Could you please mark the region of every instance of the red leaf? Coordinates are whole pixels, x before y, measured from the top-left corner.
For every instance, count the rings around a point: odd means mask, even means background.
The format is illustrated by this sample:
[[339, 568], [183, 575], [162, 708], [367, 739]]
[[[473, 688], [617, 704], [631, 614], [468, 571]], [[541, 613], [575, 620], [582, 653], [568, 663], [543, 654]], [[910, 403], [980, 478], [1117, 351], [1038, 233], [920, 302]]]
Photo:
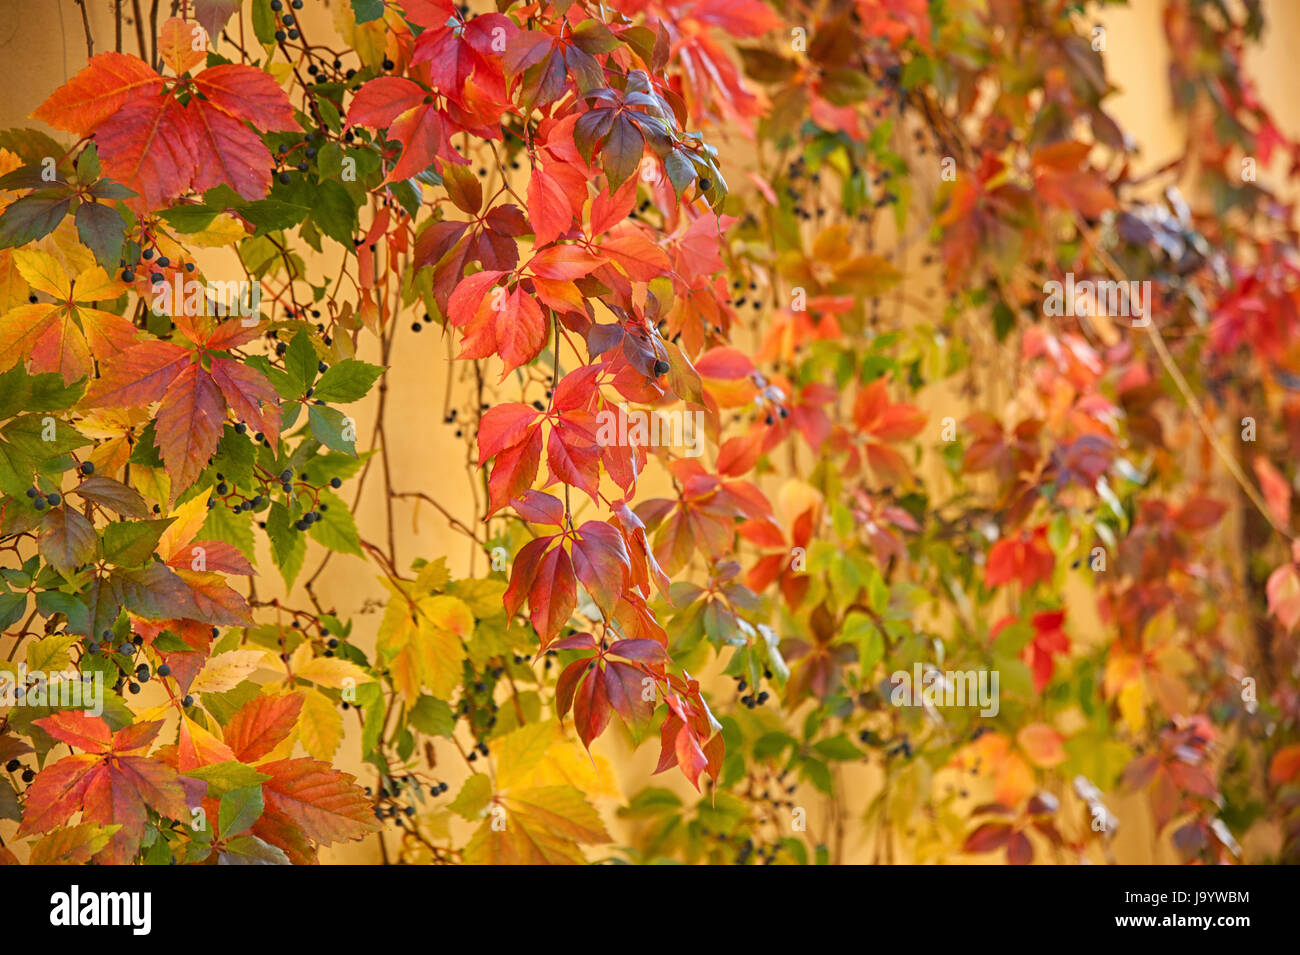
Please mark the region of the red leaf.
[[610, 645], [608, 653], [651, 665], [662, 665], [669, 662], [669, 657], [665, 648], [655, 640], [640, 638], [619, 640]]
[[237, 417], [265, 434], [272, 447], [278, 441], [281, 418], [277, 394], [271, 384], [260, 372], [245, 364], [229, 359], [212, 357], [210, 372], [212, 379], [220, 389], [231, 409]]
[[536, 479], [542, 452], [542, 429], [536, 426], [528, 432], [524, 441], [497, 455], [489, 480], [490, 509], [489, 516], [508, 504], [528, 490]]
[[113, 735], [101, 719], [74, 712], [61, 712], [36, 723], [67, 743], [93, 748], [91, 753], [70, 755], [41, 771], [27, 793], [27, 813], [18, 831], [18, 836], [49, 831], [67, 821], [79, 809], [84, 821], [121, 827], [97, 858], [107, 864], [125, 864], [134, 860], [151, 809], [171, 819], [188, 819], [188, 807], [176, 771], [164, 763], [135, 754], [144, 751], [162, 726], [161, 721], [131, 725]]
[[612, 612], [619, 596], [625, 587], [630, 573], [630, 560], [621, 534], [612, 525], [599, 521], [589, 521], [582, 525], [572, 543], [572, 560], [575, 573], [598, 606], [607, 613]]
[[452, 149], [443, 149], [447, 141], [447, 135], [440, 112], [433, 105], [412, 109], [398, 118], [389, 127], [389, 137], [403, 143], [402, 154], [385, 181], [394, 182], [413, 177], [429, 167], [436, 156], [447, 154], [456, 155]]
[[1032, 587], [1036, 582], [1049, 582], [1055, 565], [1055, 558], [1046, 541], [1046, 527], [1040, 527], [1028, 534], [1018, 534], [1000, 539], [990, 550], [985, 571], [985, 586], [994, 587], [1017, 579], [1024, 588]]
[[576, 581], [570, 556], [560, 547], [555, 547], [542, 557], [529, 592], [530, 618], [539, 635], [541, 646], [544, 650], [568, 622], [577, 604]]
[[589, 666], [585, 678], [578, 688], [574, 701], [573, 710], [575, 727], [585, 747], [590, 748], [590, 744], [601, 734], [608, 725], [612, 713], [603, 676], [594, 664]]
[[963, 852], [976, 854], [989, 852], [1006, 845], [1011, 834], [1011, 828], [1009, 824], [1003, 823], [985, 823], [973, 831], [967, 838], [963, 846]]
[[224, 183], [229, 185], [246, 200], [264, 199], [270, 188], [272, 160], [270, 152], [258, 136], [242, 123], [204, 101], [194, 100], [187, 109], [186, 114], [198, 149], [210, 160], [198, 163], [195, 169], [192, 184], [194, 190], [203, 191]]
[[141, 202], [149, 209], [162, 208], [189, 188], [198, 165], [199, 147], [184, 110], [171, 95], [155, 95], [136, 98], [97, 127], [95, 137], [105, 175], [118, 181], [137, 192]]
[[374, 817], [371, 805], [352, 775], [334, 769], [327, 763], [308, 758], [296, 758], [267, 763], [257, 768], [273, 777], [262, 784], [267, 813], [273, 820], [278, 816], [291, 822], [312, 842], [322, 845], [359, 838], [380, 828]]
[[532, 406], [521, 403], [507, 403], [492, 407], [482, 415], [477, 439], [479, 450], [479, 466], [506, 450], [516, 446], [527, 438], [532, 430], [538, 426], [540, 413]]
[[139, 58], [109, 51], [96, 56], [66, 84], [54, 92], [31, 116], [59, 129], [83, 135], [117, 112], [133, 98], [145, 97], [162, 87], [163, 78]]
[[225, 728], [223, 735], [225, 741], [239, 761], [250, 764], [270, 752], [293, 732], [303, 705], [303, 697], [298, 694], [287, 694], [278, 697], [256, 696], [238, 710]]
[[564, 522], [565, 511], [563, 503], [552, 495], [531, 489], [512, 501], [512, 505], [518, 514], [529, 522], [559, 526]]
[[296, 123], [290, 102], [286, 94], [269, 74], [258, 68], [240, 65], [222, 64], [205, 69], [194, 78], [195, 87], [218, 110], [242, 122], [247, 122], [264, 131], [296, 129]]
[[566, 191], [556, 179], [539, 166], [532, 173], [527, 193], [527, 208], [535, 233], [535, 244], [540, 247], [551, 243], [569, 231], [573, 221], [573, 211]]
[[193, 353], [183, 347], [167, 342], [151, 341], [139, 344], [129, 349], [116, 361], [103, 371], [102, 377], [91, 382], [83, 400], [84, 405], [92, 408], [114, 406], [130, 408], [143, 406], [162, 399], [168, 387], [186, 365], [193, 361]]
[[174, 491], [179, 491], [191, 485], [206, 466], [208, 458], [215, 452], [222, 433], [224, 410], [222, 393], [211, 376], [198, 365], [192, 364], [183, 369], [168, 388], [155, 420], [157, 446], [173, 482]]
[[552, 430], [547, 441], [547, 460], [552, 473], [552, 481], [557, 480], [583, 490], [593, 499], [597, 501], [597, 482], [599, 466], [599, 450], [594, 433], [585, 425], [594, 417], [584, 412], [574, 412], [561, 415], [560, 420]]

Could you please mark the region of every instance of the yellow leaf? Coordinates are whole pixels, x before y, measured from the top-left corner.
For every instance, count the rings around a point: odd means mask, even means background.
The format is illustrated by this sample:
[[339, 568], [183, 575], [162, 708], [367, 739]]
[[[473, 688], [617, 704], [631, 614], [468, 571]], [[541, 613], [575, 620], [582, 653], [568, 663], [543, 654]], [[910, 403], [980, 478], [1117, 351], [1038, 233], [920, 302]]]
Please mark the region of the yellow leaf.
[[610, 838], [597, 812], [578, 790], [566, 785], [528, 790], [502, 798], [468, 843], [464, 854], [465, 862], [472, 865], [493, 864], [584, 864], [587, 860], [581, 845], [609, 842]]
[[790, 527], [797, 518], [810, 509], [819, 507], [823, 496], [812, 485], [797, 479], [788, 479], [781, 487], [778, 493], [778, 507], [785, 525]]
[[215, 217], [205, 228], [186, 236], [187, 245], [211, 248], [224, 247], [240, 241], [247, 236], [246, 229], [241, 222], [229, 213], [223, 212]]
[[[171, 500], [171, 485], [170, 478], [164, 468], [132, 467], [131, 476], [131, 483], [145, 498], [148, 503], [158, 505], [161, 509]], [[99, 467], [98, 460], [95, 466]]]
[[72, 292], [74, 300], [78, 302], [92, 302], [119, 298], [130, 286], [111, 277], [101, 266], [95, 265], [79, 273], [74, 281]]
[[[588, 797], [618, 799], [623, 797], [611, 765], [605, 757], [589, 753], [575, 740], [566, 738], [558, 723], [550, 721], [542, 725], [549, 727], [550, 743], [543, 758], [510, 784], [519, 788], [534, 788], [562, 785], [569, 785], [585, 793]], [[499, 756], [501, 743], [507, 736], [494, 745]]]
[[493, 793], [491, 777], [484, 773], [473, 773], [463, 784], [456, 797], [448, 807], [449, 810], [467, 819], [479, 819], [492, 803]]
[[22, 276], [33, 289], [48, 294], [57, 299], [66, 300], [68, 296], [69, 281], [63, 269], [51, 254], [32, 248], [15, 249], [14, 256], [15, 264]]
[[428, 562], [420, 569], [415, 582], [415, 587], [417, 591], [426, 593], [443, 589], [450, 580], [450, 573], [447, 568], [447, 562], [445, 557], [441, 557], [436, 560]]
[[1121, 715], [1133, 733], [1141, 732], [1145, 728], [1147, 696], [1144, 681], [1139, 678], [1126, 684], [1120, 692], [1118, 698], [1118, 704]]
[[15, 306], [26, 302], [30, 293], [28, 285], [19, 272], [13, 259], [12, 249], [0, 250], [0, 314]]
[[413, 604], [399, 590], [390, 602], [378, 632], [377, 647], [382, 657], [389, 660], [394, 683], [408, 703], [417, 699], [423, 686], [433, 695], [443, 699], [450, 698], [460, 681], [465, 649], [460, 637], [452, 630], [439, 625], [434, 621], [441, 621], [453, 627], [465, 627], [464, 615], [470, 616], [469, 625], [472, 630], [472, 616], [461, 601], [445, 596], [419, 598]]
[[66, 217], [51, 234], [38, 241], [36, 248], [52, 256], [59, 265], [65, 276], [78, 274], [96, 264], [93, 253], [82, 243], [72, 217]]
[[357, 25], [351, 4], [340, 3], [335, 6], [334, 15], [335, 28], [347, 44], [357, 53], [363, 64], [370, 66], [378, 66], [382, 61], [386, 52], [387, 27], [383, 18]]
[[317, 690], [309, 688], [303, 692], [304, 702], [298, 725], [299, 739], [310, 756], [321, 760], [330, 761], [337, 751], [343, 737], [344, 730], [342, 713], [334, 702]]
[[1004, 759], [998, 769], [995, 785], [995, 799], [1004, 806], [1015, 807], [1025, 800], [1034, 790], [1034, 781], [1032, 771], [1026, 762], [1015, 753], [1009, 753]]
[[38, 670], [50, 673], [61, 671], [70, 666], [71, 661], [68, 651], [77, 638], [72, 635], [55, 635], [45, 637], [28, 646], [27, 665], [30, 670]]
[[437, 595], [421, 601], [421, 609], [435, 626], [452, 632], [462, 639], [467, 639], [472, 635], [474, 624], [474, 617], [468, 605], [457, 597], [446, 595]]
[[530, 771], [542, 761], [554, 741], [554, 725], [549, 721], [525, 725], [501, 737], [492, 744], [496, 756], [497, 772], [496, 778], [498, 789], [506, 790], [526, 778]]
[[[374, 681], [364, 669], [349, 661], [338, 657], [312, 657], [304, 663], [292, 666], [294, 677], [309, 680], [319, 685], [337, 689], [358, 686], [362, 683]], [[310, 647], [306, 642], [299, 647]]]
[[1103, 688], [1106, 699], [1114, 699], [1126, 685], [1141, 678], [1141, 661], [1139, 657], [1113, 647], [1108, 656], [1104, 673]]
[[137, 722], [149, 722], [163, 720], [174, 714], [174, 707], [172, 703], [166, 702], [146, 709], [142, 711], [135, 711], [135, 718]]
[[207, 502], [211, 492], [211, 488], [205, 488], [200, 494], [171, 510], [169, 516], [176, 520], [161, 535], [157, 550], [165, 562], [169, 560], [193, 539], [206, 521], [208, 509]]
[[262, 665], [267, 655], [263, 650], [235, 650], [219, 654], [209, 659], [200, 672], [191, 687], [191, 692], [224, 692], [234, 688]]

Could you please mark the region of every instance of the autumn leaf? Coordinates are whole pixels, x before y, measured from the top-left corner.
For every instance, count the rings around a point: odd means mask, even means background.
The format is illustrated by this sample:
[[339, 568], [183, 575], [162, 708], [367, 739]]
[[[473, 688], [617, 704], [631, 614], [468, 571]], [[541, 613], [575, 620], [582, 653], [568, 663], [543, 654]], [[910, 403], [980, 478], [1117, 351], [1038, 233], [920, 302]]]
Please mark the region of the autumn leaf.
[[532, 865], [583, 864], [587, 861], [581, 845], [609, 842], [610, 838], [596, 810], [589, 805], [581, 791], [569, 786], [554, 786], [527, 790], [500, 797], [498, 803], [503, 815], [503, 825], [496, 826], [492, 817], [484, 821], [465, 848], [465, 859], [469, 864]]
[[17, 833], [21, 836], [36, 832], [50, 832], [80, 810], [84, 822], [118, 827], [96, 857], [107, 864], [121, 864], [131, 862], [142, 838], [150, 809], [173, 819], [189, 819], [188, 807], [174, 768], [142, 755], [162, 727], [162, 722], [140, 723], [113, 733], [102, 719], [74, 711], [63, 711], [35, 722], [53, 737], [86, 752], [69, 755], [39, 772], [28, 793], [28, 810]]
[[[316, 845], [327, 845], [360, 838], [379, 829], [368, 800], [351, 775], [334, 769], [327, 763], [308, 758], [293, 758], [258, 765], [258, 770], [272, 777], [262, 784], [265, 803], [266, 830], [272, 830], [278, 817], [288, 820]], [[260, 819], [253, 831], [262, 835], [263, 823]]]
[[156, 444], [171, 475], [175, 494], [193, 483], [218, 445], [227, 411], [262, 433], [273, 443], [279, 436], [279, 399], [272, 385], [261, 373], [222, 354], [257, 334], [256, 329], [243, 327], [239, 321], [232, 320], [211, 330], [178, 325], [190, 339], [192, 348], [165, 341], [144, 341], [124, 351], [118, 362], [92, 383], [82, 401], [86, 407], [124, 406], [138, 407], [160, 402], [156, 417]]
[[232, 716], [223, 733], [223, 739], [237, 760], [252, 764], [270, 752], [292, 733], [303, 707], [303, 697], [297, 694], [287, 694], [277, 697], [259, 695], [248, 702]]
[[120, 297], [128, 286], [109, 278], [102, 268], [94, 265], [69, 280], [62, 266], [52, 255], [35, 249], [20, 249], [13, 252], [14, 265], [31, 287], [54, 298], [54, 303], [20, 305], [0, 316], [0, 372], [25, 359], [30, 359], [32, 370], [38, 372], [58, 372], [68, 384], [91, 375], [96, 359], [106, 364], [117, 359], [135, 342], [138, 333], [130, 322], [118, 315], [92, 307], [87, 303]]

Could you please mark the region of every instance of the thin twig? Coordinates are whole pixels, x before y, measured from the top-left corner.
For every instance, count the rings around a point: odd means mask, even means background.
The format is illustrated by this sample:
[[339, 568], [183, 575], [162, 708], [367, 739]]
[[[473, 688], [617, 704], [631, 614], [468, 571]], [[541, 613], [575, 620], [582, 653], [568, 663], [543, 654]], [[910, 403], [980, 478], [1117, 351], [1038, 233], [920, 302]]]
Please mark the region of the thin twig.
[[93, 57], [94, 53], [93, 40], [91, 32], [85, 0], [74, 0], [78, 7], [80, 8], [87, 48], [87, 54], [88, 58]]

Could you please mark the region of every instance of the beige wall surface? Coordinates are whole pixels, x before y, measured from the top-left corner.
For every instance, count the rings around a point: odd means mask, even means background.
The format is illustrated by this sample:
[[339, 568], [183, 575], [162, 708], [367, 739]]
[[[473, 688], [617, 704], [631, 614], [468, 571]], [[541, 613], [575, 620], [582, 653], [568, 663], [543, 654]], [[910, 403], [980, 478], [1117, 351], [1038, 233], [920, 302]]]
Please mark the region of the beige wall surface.
[[[393, 489], [422, 492], [437, 498], [458, 519], [470, 521], [474, 512], [474, 489], [465, 465], [473, 460], [471, 436], [454, 437], [455, 427], [443, 423], [448, 376], [463, 387], [470, 369], [450, 364], [450, 345], [433, 330], [400, 337], [389, 372], [389, 431]], [[1126, 8], [1108, 8], [1099, 21], [1107, 28], [1107, 66], [1119, 93], [1109, 104], [1115, 119], [1141, 144], [1138, 167], [1154, 168], [1182, 151], [1183, 129], [1171, 112], [1160, 0], [1136, 0]], [[4, 63], [0, 100], [0, 128], [39, 125], [26, 118], [50, 92], [84, 65], [88, 55], [76, 0], [0, 0], [0, 63]], [[1294, 52], [1300, 36], [1300, 1], [1266, 0], [1268, 38], [1249, 61], [1263, 97], [1287, 135], [1300, 137], [1300, 104], [1293, 92], [1300, 87], [1300, 60]], [[359, 645], [371, 649], [385, 593], [372, 568], [356, 558], [336, 555], [322, 568], [314, 586], [324, 605], [355, 621]], [[470, 548], [464, 537], [448, 532], [446, 521], [428, 506], [404, 499], [395, 508], [397, 567], [407, 567], [413, 558], [447, 556], [454, 572], [469, 572]], [[595, 748], [613, 763], [623, 791], [630, 794], [649, 781], [658, 752], [652, 744], [633, 751], [610, 733]], [[385, 534], [384, 484], [372, 473], [358, 506], [357, 520], [364, 538]], [[879, 775], [862, 768], [846, 772], [850, 817], [858, 816], [879, 786]], [[111, 0], [86, 0], [98, 53], [113, 46]], [[371, 785], [375, 774], [359, 762], [359, 729], [351, 721], [337, 763]], [[324, 853], [326, 862], [378, 862], [379, 848], [374, 838]], [[1150, 839], [1127, 840], [1118, 862], [1172, 861], [1172, 857]], [[309, 5], [303, 14], [316, 37], [330, 35], [330, 2]], [[376, 403], [373, 396], [354, 408], [359, 427], [358, 447], [368, 447]], [[744, 180], [745, 149], [724, 149], [726, 179], [737, 186]], [[281, 589], [268, 554], [262, 556], [258, 595], [264, 599]], [[851, 832], [845, 861], [867, 861], [873, 856], [863, 839]], [[465, 774], [463, 765], [437, 767], [454, 791]], [[1121, 819], [1143, 814], [1138, 801], [1115, 804]], [[691, 790], [674, 775], [655, 777], [655, 784], [679, 788], [685, 797]], [[945, 414], [961, 414], [960, 398], [944, 394]], [[321, 556], [311, 551], [300, 580], [309, 579]], [[816, 808], [810, 810], [810, 829], [817, 831], [824, 823]], [[322, 273], [338, 262], [309, 261], [309, 269]], [[133, 28], [128, 26], [123, 50], [135, 53]], [[308, 605], [300, 586], [288, 599], [295, 605]], [[364, 339], [360, 358], [380, 360]], [[602, 809], [618, 833], [610, 801]], [[396, 855], [396, 840], [389, 835], [389, 856]], [[350, 500], [352, 483], [341, 492]]]

